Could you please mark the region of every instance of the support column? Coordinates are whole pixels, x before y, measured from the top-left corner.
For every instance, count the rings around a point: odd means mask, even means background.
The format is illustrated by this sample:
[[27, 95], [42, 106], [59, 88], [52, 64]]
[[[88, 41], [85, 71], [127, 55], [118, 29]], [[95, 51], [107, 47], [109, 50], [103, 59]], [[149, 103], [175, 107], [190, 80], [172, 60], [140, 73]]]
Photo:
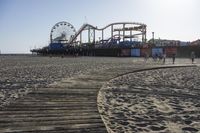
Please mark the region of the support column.
[[130, 41], [132, 41], [132, 30], [130, 30]]
[[118, 34], [120, 39], [119, 42], [121, 40], [120, 33], [120, 31], [118, 31]]
[[124, 39], [125, 33], [125, 24], [123, 24], [123, 41], [125, 41], [125, 37]]
[[147, 40], [146, 37], [146, 25], [145, 27], [145, 44]]
[[142, 31], [142, 42], [144, 42], [144, 29], [143, 27], [141, 33]]
[[143, 42], [147, 43], [146, 42], [146, 31], [144, 31], [143, 36]]
[[90, 28], [88, 28], [88, 43], [90, 43]]
[[82, 44], [82, 31], [80, 34], [80, 44]]
[[51, 42], [49, 43], [52, 43], [52, 33], [50, 36], [50, 40]]
[[102, 30], [102, 43], [103, 45], [104, 35], [104, 30]]
[[113, 25], [111, 25], [111, 38], [113, 38]]
[[93, 40], [94, 44], [95, 42], [96, 38], [95, 40], [96, 35], [95, 34], [95, 29], [93, 29]]
[[153, 44], [154, 46], [154, 32], [152, 32], [152, 36]]

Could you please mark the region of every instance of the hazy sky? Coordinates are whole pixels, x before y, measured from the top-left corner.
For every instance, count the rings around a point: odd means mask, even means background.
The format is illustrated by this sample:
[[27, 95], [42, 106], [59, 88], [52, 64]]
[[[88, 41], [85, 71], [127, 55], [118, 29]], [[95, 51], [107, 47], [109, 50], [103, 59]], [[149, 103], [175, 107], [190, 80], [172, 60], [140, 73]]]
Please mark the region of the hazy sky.
[[155, 38], [168, 39], [174, 39], [186, 41], [192, 41], [200, 38], [200, 0], [0, 0], [0, 47], [1, 53], [28, 53], [31, 48], [44, 46], [48, 44], [51, 27], [56, 23], [60, 21], [66, 21], [71, 23], [78, 30], [83, 23], [87, 22], [95, 26], [102, 27], [112, 22], [127, 21], [141, 22], [147, 24], [147, 38], [151, 39], [151, 33], [155, 31]]

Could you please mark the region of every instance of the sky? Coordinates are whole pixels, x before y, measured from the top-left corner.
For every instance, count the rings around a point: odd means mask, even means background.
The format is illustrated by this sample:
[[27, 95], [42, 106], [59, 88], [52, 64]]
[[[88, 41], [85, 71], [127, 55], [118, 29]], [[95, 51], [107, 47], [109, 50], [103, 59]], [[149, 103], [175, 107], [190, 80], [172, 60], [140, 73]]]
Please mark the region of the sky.
[[57, 22], [66, 21], [72, 24], [77, 30], [86, 22], [100, 28], [110, 23], [117, 22], [139, 22], [147, 24], [147, 39], [151, 39], [153, 31], [155, 34], [155, 38], [168, 39], [187, 41], [192, 41], [200, 39], [200, 7], [199, 9], [200, 1], [198, 0], [0, 0], [0, 49], [1, 53], [29, 53], [30, 49], [42, 47], [48, 45], [50, 38], [50, 30]]

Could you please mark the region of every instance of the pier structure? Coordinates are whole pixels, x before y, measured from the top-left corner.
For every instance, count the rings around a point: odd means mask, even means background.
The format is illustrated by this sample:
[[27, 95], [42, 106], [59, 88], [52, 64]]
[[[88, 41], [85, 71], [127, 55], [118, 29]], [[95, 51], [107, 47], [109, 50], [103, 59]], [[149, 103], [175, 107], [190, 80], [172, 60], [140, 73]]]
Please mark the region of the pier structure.
[[119, 55], [122, 48], [130, 48], [141, 45], [145, 43], [146, 43], [147, 38], [146, 40], [147, 25], [142, 23], [134, 22], [118, 22], [109, 24], [102, 28], [99, 28], [90, 24], [86, 23], [81, 26], [77, 32], [73, 25], [67, 22], [63, 21], [55, 24], [52, 28], [50, 32], [50, 43], [49, 45], [42, 48], [36, 49], [32, 49], [31, 52], [39, 54], [47, 55], [51, 54], [56, 55], [56, 54], [69, 55], [102, 55], [109, 56], [109, 53], [111, 56], [115, 56]]

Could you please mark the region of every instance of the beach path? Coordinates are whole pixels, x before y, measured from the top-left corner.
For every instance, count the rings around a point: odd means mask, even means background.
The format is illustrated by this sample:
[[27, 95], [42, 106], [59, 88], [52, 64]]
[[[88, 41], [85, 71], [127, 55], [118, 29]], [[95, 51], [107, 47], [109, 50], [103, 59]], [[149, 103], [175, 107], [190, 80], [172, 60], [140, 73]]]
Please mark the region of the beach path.
[[106, 128], [99, 114], [97, 104], [97, 97], [99, 90], [103, 84], [107, 82], [111, 79], [122, 74], [130, 72], [147, 67], [149, 66], [133, 65], [131, 66], [127, 66], [115, 67], [111, 69], [106, 69], [99, 71], [93, 71], [86, 74], [76, 76], [71, 78], [65, 79], [59, 82], [50, 85], [46, 88], [39, 88], [32, 92], [21, 98], [17, 99], [9, 105], [0, 110], [0, 132], [3, 133], [67, 133], [81, 132], [103, 133], [107, 132]]

